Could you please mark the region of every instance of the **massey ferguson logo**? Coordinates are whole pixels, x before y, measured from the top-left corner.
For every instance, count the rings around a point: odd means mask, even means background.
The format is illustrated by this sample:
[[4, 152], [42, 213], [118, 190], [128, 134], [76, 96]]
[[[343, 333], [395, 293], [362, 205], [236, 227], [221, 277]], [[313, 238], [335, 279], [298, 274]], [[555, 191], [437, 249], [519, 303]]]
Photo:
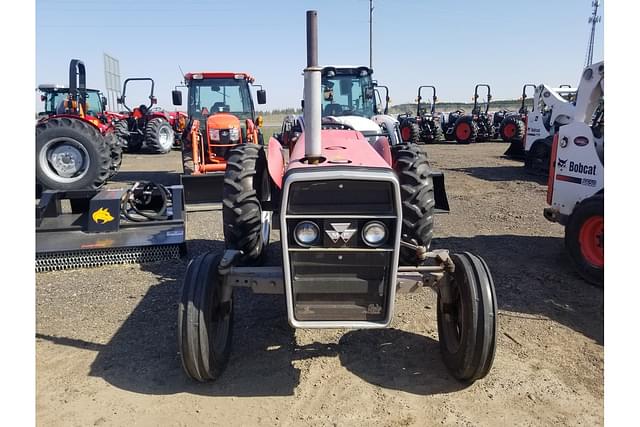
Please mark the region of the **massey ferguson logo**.
[[334, 230], [324, 230], [327, 234], [334, 243], [337, 243], [339, 239], [342, 239], [346, 244], [358, 230], [350, 228], [351, 223], [330, 223], [330, 225]]
[[[571, 172], [588, 175], [595, 175], [596, 171], [597, 165], [588, 165], [577, 162], [569, 161], [568, 171]], [[563, 170], [566, 166], [567, 160], [558, 159], [558, 167]]]

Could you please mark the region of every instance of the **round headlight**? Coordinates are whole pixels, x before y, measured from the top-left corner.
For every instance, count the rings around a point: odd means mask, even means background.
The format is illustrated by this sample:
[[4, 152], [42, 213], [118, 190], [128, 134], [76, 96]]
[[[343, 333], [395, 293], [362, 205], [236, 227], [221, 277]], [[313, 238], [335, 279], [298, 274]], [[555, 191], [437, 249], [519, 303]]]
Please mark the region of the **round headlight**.
[[365, 243], [370, 246], [375, 247], [381, 246], [386, 242], [387, 238], [387, 230], [386, 226], [382, 223], [378, 221], [371, 221], [366, 224], [363, 228], [362, 233], [362, 237]]
[[302, 246], [310, 246], [316, 242], [319, 236], [319, 229], [317, 225], [313, 222], [309, 221], [302, 221], [297, 224], [294, 230], [294, 238], [297, 243]]

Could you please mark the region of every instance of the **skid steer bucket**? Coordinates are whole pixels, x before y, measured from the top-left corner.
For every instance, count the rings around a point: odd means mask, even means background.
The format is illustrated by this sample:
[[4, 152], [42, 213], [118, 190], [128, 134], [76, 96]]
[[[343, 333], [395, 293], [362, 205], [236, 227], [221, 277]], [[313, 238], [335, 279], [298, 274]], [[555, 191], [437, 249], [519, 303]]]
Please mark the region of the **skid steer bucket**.
[[524, 142], [522, 141], [514, 141], [516, 142], [511, 142], [509, 148], [505, 151], [503, 155], [510, 158], [519, 159], [523, 159], [525, 155], [525, 152], [523, 146]]
[[185, 207], [187, 211], [216, 210], [221, 209], [223, 183], [225, 174], [224, 170], [200, 174], [184, 175], [180, 176], [180, 183], [184, 188]]

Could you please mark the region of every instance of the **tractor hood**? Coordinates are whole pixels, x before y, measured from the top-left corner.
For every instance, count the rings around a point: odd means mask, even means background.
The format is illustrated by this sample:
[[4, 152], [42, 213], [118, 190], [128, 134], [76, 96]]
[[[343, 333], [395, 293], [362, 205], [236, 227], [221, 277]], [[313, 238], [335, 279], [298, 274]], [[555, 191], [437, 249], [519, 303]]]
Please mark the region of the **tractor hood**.
[[217, 113], [208, 117], [206, 123], [207, 129], [221, 129], [240, 128], [240, 123], [239, 119], [235, 116], [231, 114], [225, 113]]
[[336, 122], [350, 126], [356, 130], [362, 132], [374, 132], [379, 133], [381, 129], [380, 126], [370, 119], [359, 116], [350, 115], [346, 116], [328, 116], [328, 118], [336, 121]]
[[340, 130], [321, 130], [321, 143], [322, 157], [325, 161], [319, 164], [312, 164], [302, 161], [305, 157], [304, 144], [305, 132], [301, 135], [298, 141], [295, 145], [290, 155], [289, 170], [301, 168], [310, 168], [338, 166], [345, 167], [369, 167], [390, 169], [388, 161], [379, 153], [377, 149], [367, 142], [360, 131]]

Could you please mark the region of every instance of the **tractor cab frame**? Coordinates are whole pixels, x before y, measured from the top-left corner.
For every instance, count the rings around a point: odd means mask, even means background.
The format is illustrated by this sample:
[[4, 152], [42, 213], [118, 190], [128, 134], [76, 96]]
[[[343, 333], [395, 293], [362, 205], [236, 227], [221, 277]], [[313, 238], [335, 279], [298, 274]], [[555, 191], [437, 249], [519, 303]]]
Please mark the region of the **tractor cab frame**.
[[[244, 143], [263, 145], [263, 137], [261, 129], [263, 118], [256, 113], [250, 86], [257, 86], [256, 95], [258, 104], [266, 104], [266, 92], [261, 85], [254, 85], [255, 79], [250, 74], [241, 72], [190, 72], [184, 75], [184, 85], [187, 89], [187, 125], [183, 135], [181, 144], [183, 167], [181, 182], [184, 187], [185, 198], [188, 209], [210, 209], [217, 206], [222, 199], [222, 182], [227, 165], [227, 154], [234, 146]], [[182, 92], [176, 88], [172, 93], [173, 105], [183, 105]]]

